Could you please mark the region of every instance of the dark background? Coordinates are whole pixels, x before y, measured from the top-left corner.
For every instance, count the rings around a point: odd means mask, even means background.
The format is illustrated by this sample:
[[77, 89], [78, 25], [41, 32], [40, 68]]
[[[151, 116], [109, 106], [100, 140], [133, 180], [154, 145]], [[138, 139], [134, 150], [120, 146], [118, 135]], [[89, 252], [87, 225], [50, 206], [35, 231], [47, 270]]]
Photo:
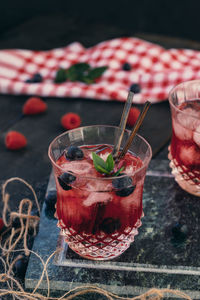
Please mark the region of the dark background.
[[[0, 2], [0, 34], [1, 40], [0, 47], [3, 48], [7, 47], [11, 48], [18, 47], [23, 48], [48, 49], [52, 47], [60, 47], [76, 40], [80, 41], [87, 47], [105, 39], [122, 36], [144, 36], [146, 39], [155, 40], [159, 43], [166, 37], [175, 38], [174, 43], [176, 47], [178, 46], [177, 39], [183, 39], [196, 41], [200, 41], [200, 33], [199, 35], [200, 21], [199, 15], [200, 9], [200, 1], [196, 0], [163, 0], [145, 0], [103, 1], [51, 0], [29, 1], [25, 0], [19, 1], [4, 1]], [[197, 47], [195, 42], [192, 44]], [[17, 34], [20, 30], [20, 36]]]

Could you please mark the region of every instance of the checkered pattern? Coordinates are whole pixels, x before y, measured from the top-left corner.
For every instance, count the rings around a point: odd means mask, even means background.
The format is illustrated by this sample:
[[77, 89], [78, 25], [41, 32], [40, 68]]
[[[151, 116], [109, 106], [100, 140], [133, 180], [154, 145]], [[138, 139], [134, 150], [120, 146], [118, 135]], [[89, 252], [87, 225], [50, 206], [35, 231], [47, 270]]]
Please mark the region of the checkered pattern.
[[[184, 81], [196, 79], [200, 79], [200, 52], [198, 51], [183, 49], [173, 49], [167, 50], [157, 45], [135, 38], [120, 38], [102, 42], [93, 47], [86, 49], [79, 43], [73, 43], [64, 48], [59, 48], [48, 51], [8, 50], [4, 50], [0, 51], [0, 92], [10, 94], [20, 94], [56, 97], [79, 97], [103, 100], [112, 100], [125, 101], [131, 84], [138, 83], [141, 87], [141, 93], [135, 95], [134, 100], [135, 103], [143, 103], [147, 100], [154, 102], [158, 102], [166, 99], [171, 88], [177, 84]], [[67, 82], [60, 84], [55, 84], [54, 81], [56, 70], [61, 67], [65, 69], [78, 62], [88, 62], [92, 67], [103, 66], [109, 67], [95, 84], [88, 85], [80, 82]], [[43, 83], [32, 84], [24, 82], [30, 77], [35, 73], [40, 73], [44, 79]], [[132, 67], [131, 71], [122, 71], [122, 65], [127, 61]]]

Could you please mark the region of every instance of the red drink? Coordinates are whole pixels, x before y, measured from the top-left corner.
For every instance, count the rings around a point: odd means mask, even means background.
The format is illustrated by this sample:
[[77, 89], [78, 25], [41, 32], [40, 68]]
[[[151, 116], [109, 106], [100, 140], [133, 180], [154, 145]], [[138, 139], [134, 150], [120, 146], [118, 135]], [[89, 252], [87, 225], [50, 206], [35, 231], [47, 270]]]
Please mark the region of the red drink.
[[[105, 260], [115, 258], [125, 251], [130, 245], [138, 231], [137, 229], [141, 224], [140, 220], [143, 214], [142, 203], [143, 186], [147, 168], [151, 155], [151, 149], [144, 139], [138, 136], [135, 137], [134, 153], [128, 152], [120, 162], [115, 164], [113, 171], [108, 175], [102, 174], [95, 169], [92, 153], [97, 153], [105, 162], [107, 157], [112, 151], [112, 144], [95, 143], [90, 144], [86, 141], [95, 140], [96, 136], [90, 134], [93, 130], [98, 136], [97, 139], [102, 140], [113, 140], [118, 129], [114, 127], [96, 126], [77, 129], [63, 135], [53, 141], [51, 146], [49, 155], [53, 164], [57, 190], [57, 199], [56, 212], [58, 220], [58, 225], [61, 229], [70, 248], [83, 257], [96, 260]], [[65, 135], [71, 134], [71, 138], [82, 138], [85, 143], [81, 145], [79, 140], [78, 145], [66, 147], [67, 141]], [[117, 176], [115, 176], [117, 171], [123, 167], [123, 171]], [[82, 134], [77, 134], [79, 130]]]
[[192, 194], [199, 195], [200, 189], [200, 99], [186, 101], [176, 106], [177, 110], [172, 110], [172, 130], [173, 128], [169, 157], [171, 161], [170, 166], [171, 166], [176, 177], [177, 181], [181, 187]]
[[[106, 247], [110, 249], [113, 245], [115, 249], [115, 254], [121, 254], [122, 249], [127, 248], [129, 241], [133, 241], [136, 232], [141, 223], [140, 219], [142, 215], [142, 195], [144, 178], [134, 184], [133, 178], [124, 174], [131, 174], [142, 166], [142, 162], [140, 158], [136, 157], [130, 153], [127, 153], [124, 159], [119, 163], [120, 165], [116, 170], [123, 165], [125, 168], [121, 179], [116, 177], [108, 178], [96, 171], [93, 164], [92, 155], [97, 146], [85, 147], [80, 147], [84, 154], [83, 159], [70, 161], [66, 159], [64, 153], [56, 163], [69, 174], [74, 172], [79, 175], [72, 183], [67, 185], [72, 189], [68, 190], [64, 190], [60, 184], [59, 179], [56, 179], [57, 189], [57, 216], [59, 220], [59, 227], [64, 231], [67, 241], [72, 249], [76, 252], [90, 258], [90, 255], [85, 248], [82, 254], [82, 241], [84, 238], [84, 246], [87, 242], [89, 247], [97, 248], [102, 255], [98, 254], [96, 258], [101, 258], [105, 259]], [[99, 154], [105, 160], [112, 149], [106, 145], [98, 145], [98, 147], [106, 148]], [[115, 181], [125, 181], [123, 180], [129, 178], [128, 186], [124, 185], [122, 189], [115, 187]], [[120, 236], [127, 236], [127, 242], [122, 242]], [[120, 244], [120, 249], [115, 248]]]

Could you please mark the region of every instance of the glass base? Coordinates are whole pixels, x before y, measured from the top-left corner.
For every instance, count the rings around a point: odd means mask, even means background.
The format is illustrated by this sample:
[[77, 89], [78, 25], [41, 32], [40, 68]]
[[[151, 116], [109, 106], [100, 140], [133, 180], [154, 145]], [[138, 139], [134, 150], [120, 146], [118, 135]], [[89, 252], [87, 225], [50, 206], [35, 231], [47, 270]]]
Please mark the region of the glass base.
[[169, 152], [168, 157], [170, 161], [170, 163], [169, 165], [172, 170], [172, 172], [171, 172], [175, 177], [176, 182], [177, 182], [182, 189], [193, 195], [200, 197], [200, 183], [199, 179], [194, 176], [196, 175], [191, 172], [187, 172], [187, 168], [184, 165], [180, 166], [179, 166], [177, 161], [174, 159], [173, 158], [170, 151], [170, 146], [169, 148]]
[[113, 259], [117, 257], [122, 254], [125, 250], [129, 248], [130, 244], [134, 241], [134, 238], [138, 233], [137, 227], [138, 229], [142, 224], [141, 220], [138, 220], [137, 224], [135, 224], [134, 228], [128, 227], [122, 232], [116, 232], [112, 234], [106, 234], [103, 232], [99, 232], [101, 233], [95, 235], [83, 233], [79, 234], [72, 228], [64, 229], [62, 225], [58, 221], [58, 227], [61, 227], [62, 235], [67, 238], [65, 239], [71, 249], [79, 255], [85, 258], [92, 260], [98, 260], [100, 261]]

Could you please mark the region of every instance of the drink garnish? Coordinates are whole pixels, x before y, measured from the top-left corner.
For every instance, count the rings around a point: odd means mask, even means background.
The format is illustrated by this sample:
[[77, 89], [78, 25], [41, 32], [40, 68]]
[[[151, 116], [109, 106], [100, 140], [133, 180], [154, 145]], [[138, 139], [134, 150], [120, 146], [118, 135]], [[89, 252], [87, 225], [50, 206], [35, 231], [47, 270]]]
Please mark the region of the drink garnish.
[[107, 157], [106, 161], [105, 161], [98, 155], [94, 152], [92, 152], [92, 156], [93, 162], [95, 168], [99, 173], [104, 174], [111, 176], [118, 176], [124, 169], [124, 167], [122, 167], [114, 173], [113, 170], [114, 172], [115, 163], [112, 154], [110, 153]]
[[83, 83], [90, 84], [95, 83], [95, 80], [101, 76], [108, 67], [106, 66], [97, 67], [93, 68], [87, 63], [77, 63], [72, 65], [67, 69], [61, 68], [56, 72], [56, 76], [54, 80], [55, 83], [62, 83], [68, 80], [73, 82], [76, 81], [85, 82]]

